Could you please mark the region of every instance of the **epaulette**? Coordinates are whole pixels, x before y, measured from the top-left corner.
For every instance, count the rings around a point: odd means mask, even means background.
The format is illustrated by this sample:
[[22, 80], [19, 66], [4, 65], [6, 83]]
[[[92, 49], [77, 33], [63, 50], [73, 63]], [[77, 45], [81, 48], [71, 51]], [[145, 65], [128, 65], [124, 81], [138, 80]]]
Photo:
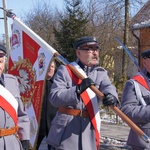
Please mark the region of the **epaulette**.
[[99, 71], [107, 71], [105, 69], [101, 67], [97, 67], [96, 70]]

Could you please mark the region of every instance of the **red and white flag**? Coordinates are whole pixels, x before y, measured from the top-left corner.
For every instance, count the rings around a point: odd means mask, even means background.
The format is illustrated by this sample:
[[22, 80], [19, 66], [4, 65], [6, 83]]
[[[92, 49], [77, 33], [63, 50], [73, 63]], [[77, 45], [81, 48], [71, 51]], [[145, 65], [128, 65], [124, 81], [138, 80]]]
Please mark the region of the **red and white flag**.
[[30, 119], [30, 142], [32, 146], [33, 147], [34, 147], [36, 143], [35, 142], [37, 137], [38, 129], [38, 124], [40, 120], [41, 108], [42, 101], [43, 97], [44, 89], [45, 78], [50, 61], [56, 51], [43, 40], [36, 34], [24, 24], [16, 17], [13, 18], [12, 32], [11, 43], [10, 58], [9, 56], [8, 72], [16, 76], [19, 82], [19, 86], [20, 90], [21, 98], [23, 102], [26, 112], [27, 112]]

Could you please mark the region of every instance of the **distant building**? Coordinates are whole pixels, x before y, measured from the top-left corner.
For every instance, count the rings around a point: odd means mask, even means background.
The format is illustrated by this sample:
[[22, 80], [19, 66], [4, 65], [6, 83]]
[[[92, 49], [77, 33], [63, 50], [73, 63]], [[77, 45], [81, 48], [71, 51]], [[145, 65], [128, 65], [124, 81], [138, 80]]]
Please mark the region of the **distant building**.
[[[130, 26], [133, 34], [133, 36], [134, 34], [138, 41], [138, 49], [139, 47], [138, 53], [140, 54], [143, 50], [150, 49], [150, 0], [148, 0], [146, 3], [138, 12], [132, 19], [131, 21], [131, 25]], [[140, 63], [141, 68], [142, 66], [142, 61], [139, 55], [139, 60], [138, 60]]]

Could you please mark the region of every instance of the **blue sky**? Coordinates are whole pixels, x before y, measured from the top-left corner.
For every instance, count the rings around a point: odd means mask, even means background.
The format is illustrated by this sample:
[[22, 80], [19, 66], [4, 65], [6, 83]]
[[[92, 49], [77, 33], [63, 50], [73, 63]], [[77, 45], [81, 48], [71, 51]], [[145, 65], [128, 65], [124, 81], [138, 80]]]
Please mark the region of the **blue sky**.
[[[15, 13], [18, 18], [22, 18], [21, 17], [25, 12], [27, 12], [33, 8], [35, 4], [41, 1], [41, 0], [5, 0], [6, 4], [6, 8], [8, 9], [12, 9], [14, 13]], [[55, 7], [57, 7], [61, 9], [63, 5], [63, 0], [42, 0], [43, 1], [44, 1], [49, 4], [49, 3]], [[0, 19], [0, 38], [3, 33], [4, 35], [4, 20], [2, 19]], [[10, 25], [12, 22], [11, 18], [9, 18], [8, 21], [8, 29], [10, 33]], [[3, 11], [4, 10], [0, 9], [0, 18], [4, 17], [3, 16]], [[0, 0], [0, 7], [3, 7], [3, 0]]]

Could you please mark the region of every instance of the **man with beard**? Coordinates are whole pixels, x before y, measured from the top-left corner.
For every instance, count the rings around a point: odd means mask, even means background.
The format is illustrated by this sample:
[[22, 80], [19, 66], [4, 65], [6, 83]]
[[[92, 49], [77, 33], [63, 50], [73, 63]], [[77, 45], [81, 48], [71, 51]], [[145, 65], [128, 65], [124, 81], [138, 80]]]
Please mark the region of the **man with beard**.
[[71, 71], [67, 65], [66, 66], [62, 65], [58, 68], [57, 72], [54, 77], [54, 81], [52, 85], [49, 99], [53, 106], [58, 107], [57, 113], [52, 122], [52, 123], [47, 140], [48, 143], [53, 146], [57, 150], [99, 150], [100, 126], [100, 116], [99, 112], [98, 99], [94, 92], [89, 88], [91, 85], [95, 85], [100, 91], [104, 93], [103, 104], [107, 106], [111, 105], [116, 106], [118, 102], [117, 96], [116, 89], [112, 84], [107, 74], [106, 70], [98, 65], [99, 61], [99, 57], [100, 47], [96, 38], [91, 36], [85, 36], [75, 41], [73, 47], [76, 51], [77, 61], [71, 63], [85, 78], [81, 80]]

